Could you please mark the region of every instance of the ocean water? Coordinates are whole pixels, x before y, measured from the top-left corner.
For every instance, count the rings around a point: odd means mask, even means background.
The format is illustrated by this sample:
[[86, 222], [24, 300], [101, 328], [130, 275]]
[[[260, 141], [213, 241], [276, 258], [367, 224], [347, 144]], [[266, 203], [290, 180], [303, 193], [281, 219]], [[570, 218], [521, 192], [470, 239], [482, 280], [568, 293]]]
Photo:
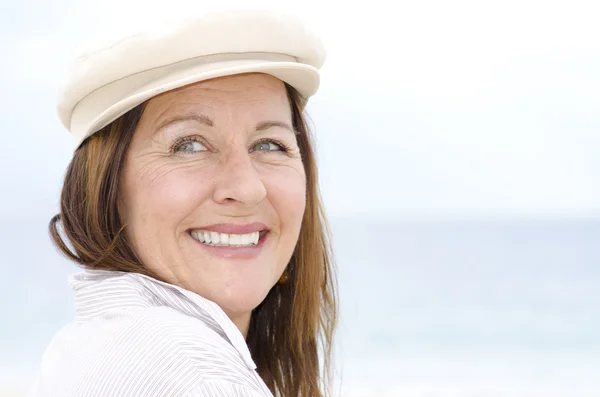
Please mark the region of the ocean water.
[[414, 396], [600, 396], [600, 222], [588, 221], [405, 222], [342, 221], [334, 224], [339, 267], [341, 300], [343, 306], [340, 330], [342, 381], [347, 396], [375, 395]]
[[[368, 219], [333, 219], [332, 225], [338, 270], [341, 310], [336, 349], [336, 394], [347, 397], [374, 396], [464, 397], [600, 396], [600, 220], [426, 221], [387, 221]], [[44, 220], [3, 219], [0, 228], [0, 325], [0, 395], [19, 395], [33, 377], [44, 348], [56, 331], [73, 316], [72, 295], [66, 283], [66, 275], [78, 269], [58, 255], [48, 241]]]

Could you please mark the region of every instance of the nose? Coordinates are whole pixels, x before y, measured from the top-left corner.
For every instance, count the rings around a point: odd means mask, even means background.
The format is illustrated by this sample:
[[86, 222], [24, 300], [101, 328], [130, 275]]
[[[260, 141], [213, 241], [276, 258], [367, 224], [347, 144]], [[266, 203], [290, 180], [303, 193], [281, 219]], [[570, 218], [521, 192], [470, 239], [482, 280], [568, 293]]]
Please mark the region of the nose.
[[249, 207], [256, 205], [266, 198], [267, 191], [259, 173], [252, 161], [248, 152], [244, 151], [240, 151], [236, 153], [230, 153], [221, 167], [222, 168], [217, 179], [213, 197], [215, 201], [220, 204], [229, 203], [239, 203]]

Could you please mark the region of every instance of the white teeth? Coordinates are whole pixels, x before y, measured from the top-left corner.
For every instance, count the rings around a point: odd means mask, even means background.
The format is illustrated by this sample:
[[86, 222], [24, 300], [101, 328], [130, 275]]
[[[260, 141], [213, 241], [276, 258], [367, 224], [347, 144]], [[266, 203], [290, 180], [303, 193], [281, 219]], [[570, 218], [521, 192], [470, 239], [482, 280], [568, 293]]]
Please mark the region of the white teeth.
[[229, 245], [229, 234], [221, 233], [220, 236], [220, 243], [224, 245]]
[[190, 234], [196, 240], [208, 245], [223, 246], [250, 246], [257, 245], [260, 238], [260, 233], [258, 231], [246, 234], [230, 234], [199, 230], [193, 230]]
[[242, 235], [231, 234], [229, 240], [229, 244], [232, 245], [239, 245], [243, 244], [242, 239]]
[[203, 243], [206, 241], [203, 231], [195, 230], [194, 229], [191, 233], [191, 236], [195, 239]]
[[220, 233], [214, 232], [211, 231], [210, 233], [211, 239], [211, 243], [214, 244], [219, 244], [220, 242]]
[[242, 243], [240, 244], [245, 245], [249, 245], [250, 243], [251, 235], [249, 234], [244, 234], [246, 235], [241, 235], [241, 239]]

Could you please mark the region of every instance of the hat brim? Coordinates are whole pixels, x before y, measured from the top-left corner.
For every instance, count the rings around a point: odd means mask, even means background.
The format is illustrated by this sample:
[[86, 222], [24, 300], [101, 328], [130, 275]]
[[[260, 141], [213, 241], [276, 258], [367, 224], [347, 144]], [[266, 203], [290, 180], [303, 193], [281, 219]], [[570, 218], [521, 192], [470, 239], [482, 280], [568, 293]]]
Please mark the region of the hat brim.
[[70, 130], [75, 134], [75, 149], [87, 138], [138, 105], [162, 93], [191, 84], [220, 77], [249, 73], [265, 73], [275, 77], [295, 88], [303, 98], [308, 98], [318, 91], [320, 79], [318, 69], [310, 65], [291, 61], [276, 61], [265, 59], [239, 59], [233, 60], [227, 60], [219, 62], [194, 62], [193, 59], [136, 74], [107, 85], [96, 90], [79, 102], [72, 113]]

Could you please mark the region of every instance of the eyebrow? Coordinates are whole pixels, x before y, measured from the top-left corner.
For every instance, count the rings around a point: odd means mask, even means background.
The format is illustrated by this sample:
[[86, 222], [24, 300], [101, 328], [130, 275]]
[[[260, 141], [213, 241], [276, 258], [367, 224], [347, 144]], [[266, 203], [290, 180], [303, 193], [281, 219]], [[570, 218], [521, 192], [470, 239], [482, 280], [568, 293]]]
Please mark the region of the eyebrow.
[[[166, 120], [160, 123], [154, 132], [157, 132], [166, 127], [180, 122], [187, 121], [194, 121], [211, 127], [215, 125], [212, 119], [205, 115], [199, 114], [189, 114], [187, 115], [182, 115], [173, 117]], [[255, 130], [258, 131], [263, 131], [270, 128], [274, 127], [278, 127], [286, 129], [296, 135], [300, 134], [291, 125], [285, 122], [273, 120], [268, 120], [257, 123]]]
[[208, 116], [199, 114], [190, 114], [186, 115], [182, 115], [173, 117], [166, 120], [159, 124], [155, 131], [155, 133], [166, 127], [180, 122], [187, 121], [195, 121], [199, 123], [204, 124], [211, 127], [213, 126], [213, 121]]
[[300, 133], [294, 129], [291, 125], [285, 122], [277, 121], [263, 121], [259, 123], [258, 123], [256, 127], [256, 131], [262, 131], [272, 127], [278, 127], [286, 129], [293, 133], [293, 134], [297, 135]]

